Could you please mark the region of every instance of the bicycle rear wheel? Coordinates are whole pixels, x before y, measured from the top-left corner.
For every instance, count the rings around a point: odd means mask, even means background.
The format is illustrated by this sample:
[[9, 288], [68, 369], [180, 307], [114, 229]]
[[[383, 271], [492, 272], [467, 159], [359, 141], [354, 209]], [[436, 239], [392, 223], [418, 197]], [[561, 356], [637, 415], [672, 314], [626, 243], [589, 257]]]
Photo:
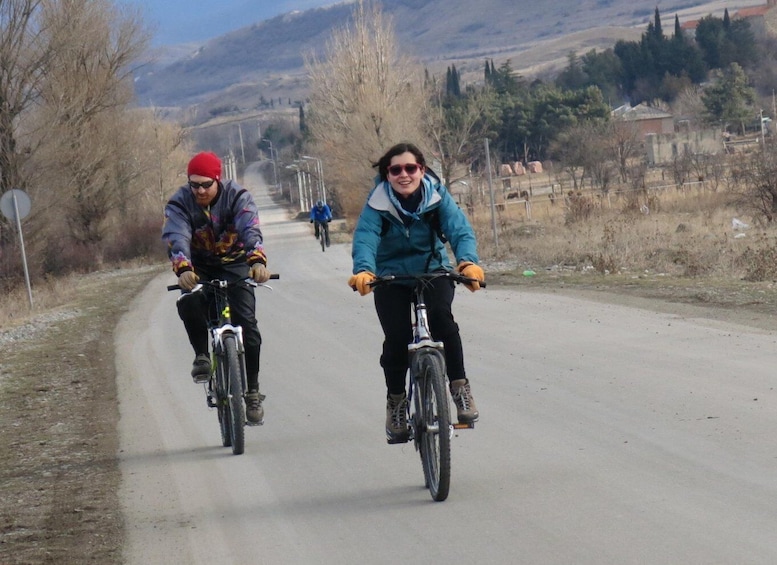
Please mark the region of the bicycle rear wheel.
[[421, 411], [416, 415], [418, 419], [419, 447], [426, 484], [434, 501], [446, 500], [449, 492], [451, 468], [450, 449], [451, 436], [450, 429], [451, 424], [449, 406], [445, 382], [444, 363], [440, 354], [422, 354], [418, 364], [418, 375], [416, 379], [418, 405]]
[[227, 411], [231, 425], [230, 433], [232, 450], [233, 454], [238, 455], [244, 453], [245, 439], [245, 408], [243, 402], [243, 387], [238, 354], [236, 337], [228, 334], [224, 337], [225, 369], [225, 374], [228, 378], [228, 393], [226, 399]]

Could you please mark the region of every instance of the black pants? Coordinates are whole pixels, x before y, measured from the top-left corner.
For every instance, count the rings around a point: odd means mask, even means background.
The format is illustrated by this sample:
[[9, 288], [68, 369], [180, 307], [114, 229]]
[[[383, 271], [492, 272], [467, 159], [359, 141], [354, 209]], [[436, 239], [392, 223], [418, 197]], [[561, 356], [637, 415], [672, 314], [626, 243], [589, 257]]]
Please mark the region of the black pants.
[[[242, 326], [248, 389], [257, 389], [260, 363], [260, 353], [262, 340], [255, 315], [256, 307], [256, 300], [253, 287], [248, 286], [237, 286], [229, 289], [228, 293], [232, 323]], [[196, 354], [208, 353], [209, 336], [207, 329], [207, 321], [209, 316], [213, 318], [217, 317], [213, 290], [206, 287], [204, 295], [193, 295], [178, 301], [178, 313], [183, 322], [190, 342]], [[197, 270], [197, 274], [204, 280], [218, 278], [233, 280], [247, 277], [247, 267], [230, 269], [226, 272]]]
[[[375, 307], [384, 335], [383, 351], [379, 361], [384, 372], [388, 394], [400, 394], [406, 390], [406, 378], [408, 367], [408, 344], [412, 342], [412, 315], [413, 287], [395, 284], [378, 287], [374, 292]], [[463, 350], [458, 327], [453, 317], [451, 308], [455, 290], [453, 282], [447, 279], [435, 279], [425, 293], [428, 319], [433, 338], [444, 343], [448, 377], [451, 381], [466, 378], [463, 359]]]
[[315, 234], [315, 238], [319, 238], [320, 228], [324, 230], [325, 238], [325, 243], [327, 246], [330, 245], [329, 228], [329, 222], [324, 222], [314, 221]]

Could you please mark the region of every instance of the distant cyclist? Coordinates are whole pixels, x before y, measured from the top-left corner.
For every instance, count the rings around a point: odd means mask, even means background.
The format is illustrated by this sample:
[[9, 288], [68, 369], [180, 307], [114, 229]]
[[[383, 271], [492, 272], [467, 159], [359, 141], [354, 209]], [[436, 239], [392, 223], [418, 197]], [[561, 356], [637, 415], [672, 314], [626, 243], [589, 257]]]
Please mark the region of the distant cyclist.
[[326, 203], [319, 199], [311, 209], [310, 214], [310, 223], [313, 223], [315, 228], [315, 237], [318, 239], [320, 235], [320, 229], [324, 229], [325, 239], [325, 243], [328, 248], [330, 244], [329, 228], [328, 226], [332, 219], [332, 215], [330, 207]]

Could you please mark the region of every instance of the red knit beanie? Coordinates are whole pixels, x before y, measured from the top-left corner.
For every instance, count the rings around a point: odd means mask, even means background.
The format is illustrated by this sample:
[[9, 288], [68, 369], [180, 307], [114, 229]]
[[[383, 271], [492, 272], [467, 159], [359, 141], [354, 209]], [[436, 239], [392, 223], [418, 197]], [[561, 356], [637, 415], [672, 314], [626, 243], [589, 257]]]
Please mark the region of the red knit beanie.
[[198, 175], [216, 180], [220, 180], [222, 165], [221, 161], [215, 153], [209, 152], [200, 152], [193, 157], [188, 164], [187, 176]]

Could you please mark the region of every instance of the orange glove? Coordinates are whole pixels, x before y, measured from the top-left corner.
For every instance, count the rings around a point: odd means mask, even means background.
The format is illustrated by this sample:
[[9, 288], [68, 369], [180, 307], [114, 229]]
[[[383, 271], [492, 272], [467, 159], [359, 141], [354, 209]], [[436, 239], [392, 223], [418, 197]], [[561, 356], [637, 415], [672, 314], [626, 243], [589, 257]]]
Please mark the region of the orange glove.
[[178, 278], [178, 284], [181, 289], [188, 292], [192, 290], [199, 280], [199, 276], [195, 272], [190, 270], [191, 271], [186, 271], [180, 274]]
[[261, 284], [267, 282], [270, 278], [270, 273], [268, 269], [261, 263], [254, 263], [250, 268], [249, 272], [249, 276], [256, 282]]
[[361, 296], [365, 296], [371, 292], [373, 288], [368, 284], [376, 280], [376, 275], [368, 271], [362, 271], [350, 277], [348, 283], [352, 288], [358, 291]]
[[[456, 271], [463, 276], [481, 281], [485, 280], [484, 270], [479, 266], [471, 262], [463, 261], [457, 265]], [[470, 291], [474, 292], [482, 288], [478, 282], [472, 282], [470, 283], [464, 283], [465, 285]]]

